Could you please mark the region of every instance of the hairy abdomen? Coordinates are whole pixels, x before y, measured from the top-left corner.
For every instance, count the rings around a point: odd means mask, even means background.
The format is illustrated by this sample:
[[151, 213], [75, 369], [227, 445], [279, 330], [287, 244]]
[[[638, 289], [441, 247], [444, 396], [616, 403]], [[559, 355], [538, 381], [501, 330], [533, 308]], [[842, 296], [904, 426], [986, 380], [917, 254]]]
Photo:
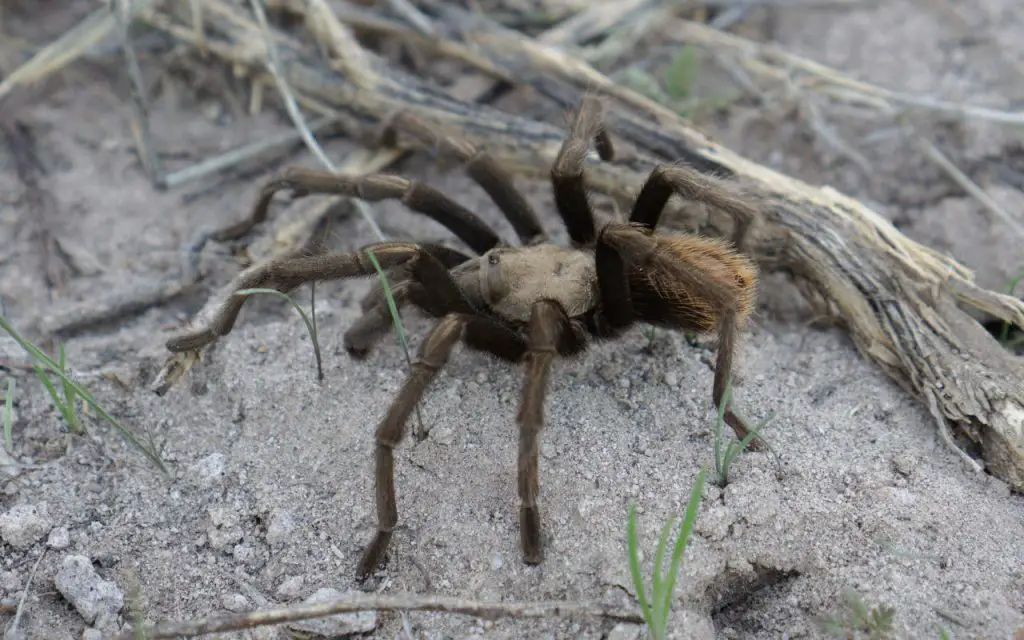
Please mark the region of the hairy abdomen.
[[715, 330], [723, 313], [734, 313], [738, 324], [742, 324], [751, 313], [755, 303], [758, 274], [756, 265], [747, 257], [735, 251], [729, 243], [719, 239], [688, 235], [655, 236], [658, 245], [643, 267], [630, 270], [630, 282], [634, 308], [645, 322], [699, 332]]

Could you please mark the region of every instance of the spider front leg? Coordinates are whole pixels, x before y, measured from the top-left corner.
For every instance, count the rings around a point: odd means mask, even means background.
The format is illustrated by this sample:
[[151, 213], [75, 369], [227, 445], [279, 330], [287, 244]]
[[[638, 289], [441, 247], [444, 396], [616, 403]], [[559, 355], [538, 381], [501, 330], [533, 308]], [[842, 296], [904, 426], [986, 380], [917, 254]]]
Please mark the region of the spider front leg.
[[552, 362], [556, 355], [576, 353], [584, 347], [585, 331], [570, 320], [563, 308], [555, 301], [543, 300], [534, 304], [531, 313], [524, 385], [517, 419], [520, 429], [518, 464], [518, 489], [520, 500], [520, 539], [524, 562], [528, 564], [539, 564], [543, 559], [542, 529], [537, 499], [539, 492], [539, 447], [538, 436], [544, 425], [544, 404]]
[[[454, 310], [470, 311], [452, 285], [448, 284], [449, 278], [446, 271], [470, 259], [467, 255], [442, 245], [421, 244], [419, 248], [434, 258], [429, 265], [419, 264], [416, 274], [412, 273], [412, 263], [403, 263], [384, 272], [391, 290], [396, 309], [400, 312], [410, 299], [409, 288], [415, 288], [416, 292], [422, 292], [426, 283], [433, 296], [416, 293], [412, 298], [423, 309], [431, 303], [439, 303], [441, 311], [432, 315], [439, 317]], [[365, 358], [378, 341], [391, 330], [393, 323], [391, 312], [381, 282], [377, 279], [361, 302], [362, 314], [344, 333], [344, 346], [350, 356], [359, 359]], [[437, 265], [441, 265], [444, 269], [438, 270]], [[445, 292], [443, 296], [436, 292]]]
[[291, 167], [267, 182], [262, 189], [254, 209], [253, 218], [265, 218], [272, 198], [277, 191], [292, 191], [297, 198], [312, 194], [325, 194], [359, 198], [368, 201], [399, 200], [411, 210], [425, 215], [447, 228], [476, 252], [483, 253], [497, 245], [500, 239], [495, 232], [474, 213], [439, 191], [423, 183], [397, 175], [381, 173], [362, 175], [347, 175], [309, 169], [301, 167]]
[[357, 567], [357, 575], [361, 580], [370, 575], [385, 557], [398, 519], [394, 475], [394, 450], [405, 437], [408, 417], [440, 370], [447, 362], [455, 345], [461, 339], [472, 348], [489, 352], [507, 361], [518, 361], [526, 351], [526, 344], [512, 331], [490, 319], [459, 313], [450, 313], [438, 322], [420, 346], [416, 360], [401, 389], [376, 431], [375, 467], [376, 503], [378, 526], [374, 537], [366, 547]]
[[235, 295], [237, 291], [252, 288], [272, 288], [285, 293], [306, 282], [341, 279], [375, 274], [376, 270], [366, 253], [372, 250], [382, 268], [391, 268], [407, 262], [422, 253], [416, 243], [386, 242], [371, 245], [352, 253], [334, 253], [310, 256], [278, 258], [252, 267], [239, 274], [226, 288], [226, 298], [219, 304], [213, 307], [207, 318], [197, 318], [189, 328], [168, 339], [166, 346], [172, 353], [199, 350], [231, 331], [248, 296]]

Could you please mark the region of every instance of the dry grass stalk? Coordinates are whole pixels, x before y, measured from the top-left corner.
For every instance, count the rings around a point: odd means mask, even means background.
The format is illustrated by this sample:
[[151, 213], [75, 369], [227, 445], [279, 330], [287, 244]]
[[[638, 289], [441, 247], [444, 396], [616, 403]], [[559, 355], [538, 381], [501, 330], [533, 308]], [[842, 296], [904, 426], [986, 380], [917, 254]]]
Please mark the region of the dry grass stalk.
[[[749, 161], [711, 141], [671, 111], [618, 86], [586, 64], [520, 36], [495, 31], [475, 17], [448, 5], [439, 8], [445, 28], [437, 31], [449, 39], [438, 51], [456, 52], [458, 57], [502, 78], [529, 85], [567, 109], [575, 105], [583, 91], [595, 90], [619, 103], [611, 113], [610, 129], [635, 147], [635, 154], [612, 163], [592, 165], [588, 178], [591, 187], [621, 199], [632, 198], [654, 163], [685, 159], [704, 169], [734, 175], [766, 213], [752, 247], [764, 269], [790, 272], [815, 300], [841, 319], [863, 355], [920, 398], [931, 410], [943, 434], [950, 423], [982, 448], [990, 471], [1014, 487], [1024, 489], [1024, 370], [957, 303], [970, 306], [1014, 324], [1024, 325], [1024, 302], [976, 286], [970, 271], [951, 258], [909, 240], [870, 208], [829, 188], [816, 188]], [[458, 100], [396, 70], [359, 46], [346, 28], [322, 3], [312, 2], [321, 30], [314, 33], [337, 57], [333, 69], [317, 61], [293, 38], [279, 32], [283, 72], [296, 92], [344, 112], [368, 131], [380, 125], [379, 115], [410, 109], [420, 118], [484, 146], [509, 168], [527, 176], [545, 176], [564, 136], [560, 128]], [[206, 2], [209, 27], [219, 35], [206, 46], [223, 61], [259, 69], [264, 64], [257, 25], [224, 2]], [[149, 12], [144, 19], [187, 43], [193, 34], [165, 12]], [[680, 228], [693, 227], [692, 212], [677, 205], [667, 224]], [[709, 226], [727, 234], [729, 224], [712, 211]]]

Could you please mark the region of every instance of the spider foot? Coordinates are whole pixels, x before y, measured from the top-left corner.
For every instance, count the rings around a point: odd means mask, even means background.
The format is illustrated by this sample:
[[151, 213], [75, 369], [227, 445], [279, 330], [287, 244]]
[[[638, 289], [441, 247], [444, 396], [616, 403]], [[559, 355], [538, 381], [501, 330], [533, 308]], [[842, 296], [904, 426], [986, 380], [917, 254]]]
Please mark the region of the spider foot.
[[541, 564], [544, 558], [539, 509], [535, 506], [522, 506], [520, 510], [520, 537], [524, 563], [534, 565]]
[[[725, 421], [732, 429], [737, 439], [741, 442], [750, 435], [751, 431], [744, 421], [735, 414], [731, 408], [726, 410], [725, 415]], [[771, 450], [758, 432], [746, 445], [745, 450], [760, 452], [765, 452]]]
[[358, 565], [356, 574], [359, 580], [365, 580], [386, 560], [387, 552], [393, 534], [389, 531], [378, 531], [371, 542], [365, 549]]

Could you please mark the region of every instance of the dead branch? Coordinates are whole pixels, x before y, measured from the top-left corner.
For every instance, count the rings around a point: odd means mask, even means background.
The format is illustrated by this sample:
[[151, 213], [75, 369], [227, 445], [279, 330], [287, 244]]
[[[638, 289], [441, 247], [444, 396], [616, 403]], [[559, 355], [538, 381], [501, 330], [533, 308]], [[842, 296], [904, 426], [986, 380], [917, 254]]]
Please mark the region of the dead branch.
[[[552, 601], [544, 602], [482, 602], [443, 596], [400, 595], [388, 596], [357, 594], [344, 597], [334, 602], [258, 611], [247, 614], [206, 618], [190, 622], [172, 623], [147, 627], [142, 632], [142, 637], [152, 640], [167, 638], [190, 637], [323, 617], [339, 614], [366, 611], [428, 611], [461, 614], [489, 620], [504, 618], [568, 618], [597, 617], [621, 622], [644, 623], [640, 613], [597, 604]], [[140, 630], [132, 630], [110, 638], [110, 640], [132, 640]]]

